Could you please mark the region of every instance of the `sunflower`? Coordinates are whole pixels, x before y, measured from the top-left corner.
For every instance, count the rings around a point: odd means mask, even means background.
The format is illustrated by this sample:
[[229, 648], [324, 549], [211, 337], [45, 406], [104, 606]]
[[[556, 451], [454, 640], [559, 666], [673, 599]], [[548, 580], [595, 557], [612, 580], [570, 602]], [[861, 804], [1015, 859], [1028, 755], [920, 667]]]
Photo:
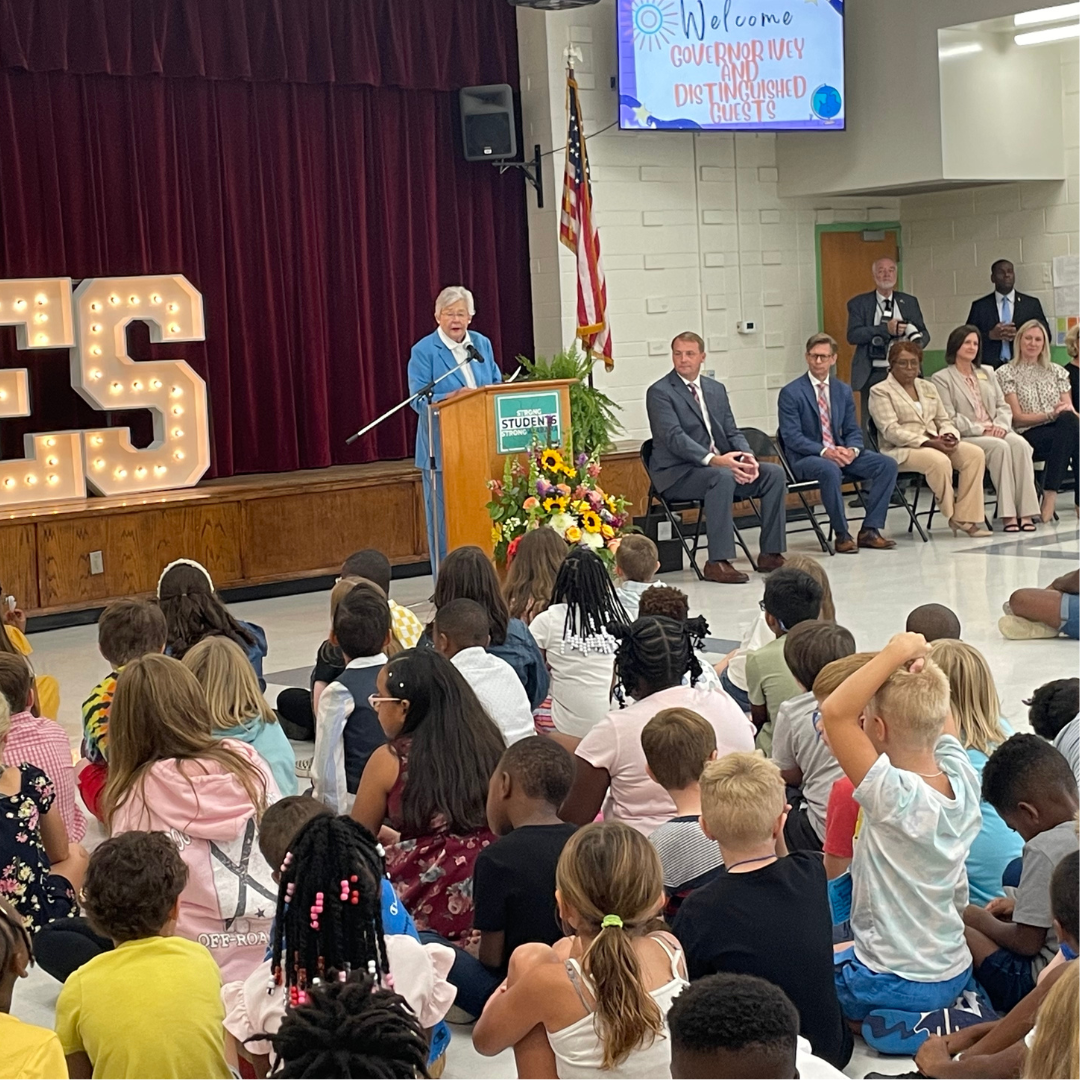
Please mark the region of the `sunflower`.
[[564, 467], [564, 463], [561, 455], [558, 450], [549, 448], [543, 451], [541, 455], [540, 463], [543, 468], [552, 471], [561, 471]]
[[567, 499], [560, 497], [549, 497], [544, 500], [543, 504], [543, 508], [547, 513], [564, 512], [567, 506]]
[[590, 510], [581, 514], [581, 523], [585, 530], [590, 533], [597, 533], [601, 531], [603, 524], [598, 514]]

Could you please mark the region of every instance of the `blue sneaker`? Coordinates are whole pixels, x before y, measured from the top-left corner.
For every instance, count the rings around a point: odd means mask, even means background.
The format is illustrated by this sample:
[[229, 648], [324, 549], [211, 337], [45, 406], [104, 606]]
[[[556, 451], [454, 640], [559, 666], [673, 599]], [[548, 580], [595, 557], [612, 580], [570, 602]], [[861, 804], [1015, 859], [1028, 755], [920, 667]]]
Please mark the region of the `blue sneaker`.
[[881, 1009], [869, 1012], [862, 1025], [862, 1035], [869, 1046], [883, 1054], [913, 1056], [929, 1035], [948, 1035], [969, 1026], [998, 1019], [998, 1015], [980, 992], [973, 987], [965, 990], [951, 1007], [920, 1013]]

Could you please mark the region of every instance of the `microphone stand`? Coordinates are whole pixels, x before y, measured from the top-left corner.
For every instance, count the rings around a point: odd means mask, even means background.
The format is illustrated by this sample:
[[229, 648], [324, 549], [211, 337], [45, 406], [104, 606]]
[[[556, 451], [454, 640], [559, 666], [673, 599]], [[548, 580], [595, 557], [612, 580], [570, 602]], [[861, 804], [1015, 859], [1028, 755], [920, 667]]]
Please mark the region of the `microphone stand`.
[[[408, 398], [399, 403], [346, 439], [346, 445], [351, 444], [403, 408], [422, 398], [427, 398], [427, 423], [429, 450], [429, 459], [428, 468], [431, 474], [432, 509], [434, 513], [438, 513], [438, 473], [434, 433], [434, 425], [432, 408], [434, 391], [438, 383], [461, 369], [470, 362], [482, 360], [480, 355], [470, 355], [436, 378], [431, 380]], [[434, 528], [435, 550], [430, 553], [433, 579], [437, 578], [440, 558], [439, 551], [440, 521], [435, 521]]]

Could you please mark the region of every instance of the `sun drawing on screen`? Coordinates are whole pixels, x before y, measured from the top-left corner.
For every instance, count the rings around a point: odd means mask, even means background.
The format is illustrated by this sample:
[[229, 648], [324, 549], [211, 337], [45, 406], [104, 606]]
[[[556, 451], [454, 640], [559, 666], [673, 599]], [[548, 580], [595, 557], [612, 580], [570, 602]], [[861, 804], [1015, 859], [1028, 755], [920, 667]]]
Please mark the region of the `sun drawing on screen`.
[[635, 0], [632, 9], [634, 39], [638, 49], [661, 49], [673, 38], [677, 25], [676, 4], [671, 0]]

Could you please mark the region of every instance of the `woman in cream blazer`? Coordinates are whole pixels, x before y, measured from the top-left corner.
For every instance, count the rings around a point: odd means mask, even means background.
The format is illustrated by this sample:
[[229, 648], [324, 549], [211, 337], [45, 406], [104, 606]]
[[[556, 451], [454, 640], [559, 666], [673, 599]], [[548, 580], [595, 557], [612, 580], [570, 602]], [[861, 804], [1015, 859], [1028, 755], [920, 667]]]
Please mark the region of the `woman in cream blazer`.
[[1041, 510], [1035, 485], [1032, 446], [1012, 429], [1012, 413], [993, 371], [981, 367], [981, 338], [977, 327], [965, 325], [954, 329], [948, 339], [945, 356], [947, 367], [935, 373], [932, 378], [948, 414], [965, 442], [971, 442], [983, 450], [987, 467], [999, 499], [999, 512], [1004, 522], [1004, 532], [1036, 531], [1032, 519]]
[[[903, 469], [923, 473], [955, 536], [960, 530], [973, 538], [992, 535], [981, 525], [984, 515], [982, 487], [985, 461], [983, 449], [971, 442], [961, 441], [958, 430], [949, 417], [932, 382], [919, 378], [923, 349], [915, 342], [895, 341], [888, 354], [889, 373], [886, 380], [872, 387], [869, 396], [869, 410], [878, 431], [879, 449], [896, 460]], [[954, 470], [959, 472], [958, 490], [954, 501], [952, 476]]]

